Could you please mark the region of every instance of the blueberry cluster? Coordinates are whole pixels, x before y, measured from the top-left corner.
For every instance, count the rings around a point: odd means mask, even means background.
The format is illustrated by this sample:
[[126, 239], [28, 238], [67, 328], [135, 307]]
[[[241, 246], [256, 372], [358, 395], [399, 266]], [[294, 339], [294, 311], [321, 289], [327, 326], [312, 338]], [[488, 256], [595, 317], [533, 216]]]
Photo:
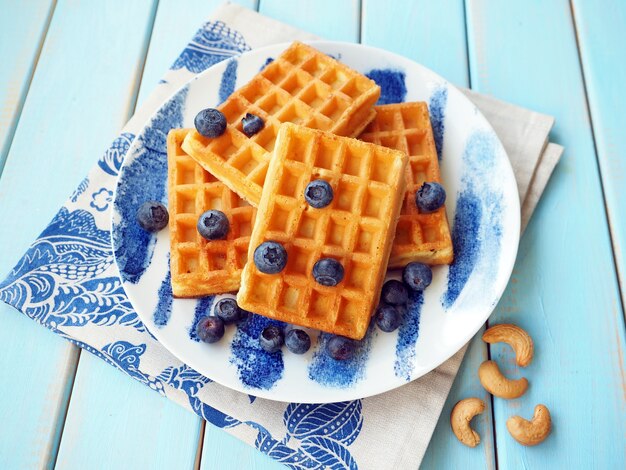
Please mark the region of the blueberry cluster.
[[[245, 322], [252, 313], [240, 308], [234, 298], [223, 298], [214, 305], [213, 314], [202, 319], [198, 322], [196, 332], [199, 339], [207, 343], [214, 343], [220, 340], [224, 336], [226, 325]], [[262, 349], [270, 353], [278, 351], [285, 345], [287, 349], [296, 354], [305, 354], [310, 348], [311, 344], [311, 340], [308, 334], [303, 330], [295, 328], [291, 328], [286, 332], [281, 328], [275, 325], [270, 325], [263, 330], [259, 338], [259, 343]]]
[[[196, 116], [194, 120], [195, 127], [199, 134], [208, 138], [217, 138], [225, 133], [227, 125], [227, 120], [223, 113], [217, 109], [212, 108], [208, 108], [200, 111]], [[246, 136], [251, 137], [259, 132], [264, 128], [265, 124], [262, 118], [251, 113], [247, 113], [242, 119], [242, 128], [243, 132]]]
[[381, 294], [381, 303], [377, 308], [375, 314], [375, 321], [379, 329], [385, 332], [391, 332], [396, 330], [400, 325], [407, 309], [408, 295], [408, 289], [419, 292], [429, 286], [432, 281], [432, 272], [430, 267], [422, 263], [413, 262], [405, 266], [402, 276], [403, 282], [396, 280], [389, 280], [383, 286]]
[[207, 343], [214, 343], [218, 341], [224, 336], [225, 330], [225, 325], [245, 322], [248, 318], [251, 312], [241, 309], [233, 298], [223, 298], [214, 305], [212, 316], [208, 316], [200, 320], [198, 323], [196, 331], [198, 338]]
[[278, 351], [285, 345], [289, 351], [295, 354], [304, 354], [310, 349], [311, 343], [310, 337], [306, 331], [296, 328], [291, 328], [286, 331], [275, 325], [270, 325], [263, 330], [259, 339], [260, 345], [265, 351], [272, 353]]

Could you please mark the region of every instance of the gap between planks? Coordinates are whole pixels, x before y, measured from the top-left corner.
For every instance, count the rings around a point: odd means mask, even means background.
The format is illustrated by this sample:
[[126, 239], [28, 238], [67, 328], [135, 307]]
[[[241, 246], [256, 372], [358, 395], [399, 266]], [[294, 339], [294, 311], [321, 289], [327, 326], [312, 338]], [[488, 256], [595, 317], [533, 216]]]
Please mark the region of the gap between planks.
[[617, 244], [617, 238], [612, 228], [610, 212], [608, 208], [608, 203], [605, 190], [602, 167], [599, 160], [598, 146], [596, 140], [595, 126], [590, 104], [589, 95], [587, 88], [587, 81], [583, 62], [578, 28], [575, 9], [572, 0], [569, 0], [571, 18], [576, 44], [579, 68], [582, 79], [584, 96], [586, 111], [590, 124], [590, 128], [593, 144], [595, 161], [600, 177], [600, 188], [608, 227], [614, 271], [620, 296], [622, 316], [626, 321], [626, 294], [624, 291], [624, 283], [620, 276], [620, 272], [616, 256]]

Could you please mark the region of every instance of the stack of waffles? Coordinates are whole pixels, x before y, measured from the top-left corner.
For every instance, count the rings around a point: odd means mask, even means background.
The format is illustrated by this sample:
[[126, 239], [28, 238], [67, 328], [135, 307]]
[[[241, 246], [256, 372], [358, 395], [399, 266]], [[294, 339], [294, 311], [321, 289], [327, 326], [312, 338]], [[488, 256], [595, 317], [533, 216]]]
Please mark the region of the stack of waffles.
[[[381, 89], [371, 80], [309, 46], [296, 42], [217, 108], [227, 119], [226, 131], [217, 138], [206, 138], [193, 129], [173, 129], [168, 136], [169, 195], [172, 291], [175, 297], [196, 297], [238, 290], [237, 301], [241, 308], [279, 320], [361, 340], [377, 304], [387, 267], [401, 267], [414, 260], [430, 264], [449, 264], [452, 259], [452, 243], [444, 206], [432, 214], [421, 214], [415, 204], [415, 193], [425, 181], [441, 182], [439, 167], [426, 103], [409, 103], [375, 106]], [[287, 265], [277, 274], [262, 273], [252, 260], [255, 249], [265, 241], [279, 242], [287, 251]], [[223, 211], [230, 223], [229, 234], [222, 240], [206, 240], [195, 229], [199, 216], [210, 209]], [[343, 281], [332, 287], [317, 283], [312, 273], [314, 264], [322, 257], [337, 259], [344, 269]], [[326, 208], [314, 208], [305, 201], [304, 192], [308, 182], [323, 179], [332, 186], [334, 198]], [[242, 130], [242, 119], [248, 112], [264, 120], [264, 129], [249, 138]]]

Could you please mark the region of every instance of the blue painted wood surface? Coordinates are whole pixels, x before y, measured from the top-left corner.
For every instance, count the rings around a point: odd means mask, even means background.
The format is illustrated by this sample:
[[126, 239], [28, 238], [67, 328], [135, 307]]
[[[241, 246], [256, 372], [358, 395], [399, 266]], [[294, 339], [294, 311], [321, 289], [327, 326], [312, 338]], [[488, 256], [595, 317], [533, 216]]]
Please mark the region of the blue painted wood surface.
[[[499, 344], [491, 348], [491, 355], [513, 376], [525, 375], [531, 383], [528, 392], [518, 400], [494, 400], [494, 410], [498, 464], [504, 468], [542, 468], [551, 461], [563, 468], [626, 468], [626, 450], [623, 437], [626, 433], [624, 355], [624, 322], [595, 153], [570, 6], [566, 0], [546, 2], [471, 0], [467, 5], [470, 70], [474, 89], [556, 116], [552, 138], [567, 149], [523, 237], [512, 279], [489, 323], [513, 322], [526, 329], [535, 340], [536, 354], [533, 363], [522, 371], [515, 371], [511, 352]], [[536, 403], [544, 403], [551, 411], [555, 425], [553, 434], [540, 446], [524, 449], [510, 437], [505, 426], [506, 419], [515, 413], [529, 418]], [[595, 14], [610, 14], [598, 8]]]
[[444, 77], [454, 85], [469, 87], [465, 24], [464, 5], [462, 0], [452, 0], [430, 1], [426, 0], [412, 1], [399, 1], [363, 0], [362, 13], [362, 30], [361, 39], [363, 43], [385, 48], [409, 58], [430, 68]]
[[259, 12], [324, 38], [341, 41], [358, 42], [360, 26], [360, 2], [356, 0], [303, 0], [298, 2], [296, 7], [293, 1], [283, 0], [260, 0]]
[[601, 172], [605, 198], [610, 223], [615, 259], [620, 275], [622, 290], [626, 283], [626, 138], [624, 132], [626, 128], [626, 95], [623, 88], [626, 81], [626, 62], [616, 50], [626, 43], [626, 2], [615, 0], [605, 2], [602, 14], [598, 14], [598, 3], [591, 0], [573, 0], [572, 5], [580, 46], [580, 51], [595, 139], [596, 148]]
[[[120, 14], [124, 1], [101, 3], [59, 1], [55, 8], [7, 158], [0, 182], [0, 217], [12, 223], [0, 225], [0, 271], [5, 275], [80, 181], [129, 115], [129, 94], [145, 56], [146, 42], [145, 32], [154, 6], [152, 1], [133, 2], [123, 7], [125, 14]], [[0, 358], [3, 374], [3, 397], [0, 401], [0, 416], [4, 425], [0, 427], [0, 468], [39, 468], [54, 461], [72, 388], [77, 359], [77, 349], [60, 338], [36, 325], [3, 304], [0, 308], [2, 323], [0, 338], [3, 348]]]
[[0, 173], [15, 129], [40, 51], [42, 43], [48, 28], [54, 5], [52, 0], [29, 0], [21, 2], [3, 2], [0, 17], [0, 56], [2, 63], [0, 70]]
[[[365, 0], [363, 9], [361, 42], [383, 48], [406, 56], [440, 73], [456, 85], [466, 87], [470, 86], [468, 74], [464, 8], [462, 1], [450, 0], [439, 2], [422, 1], [414, 2], [389, 2], [382, 0]], [[487, 393], [482, 389], [475, 372], [480, 364], [486, 359], [487, 349], [480, 339], [475, 339], [467, 353], [435, 432], [435, 436], [426, 452], [422, 466], [426, 468], [491, 468], [495, 466], [495, 452], [491, 408]], [[470, 396], [478, 396], [486, 402], [487, 408], [483, 415], [475, 420], [483, 445], [479, 451], [462, 447], [450, 431], [449, 414], [453, 405], [459, 400]], [[447, 54], [442, 54], [439, 45], [441, 38], [445, 38]], [[388, 28], [390, 18], [399, 19], [398, 28]]]
[[[194, 414], [161, 397], [148, 388], [115, 371], [98, 359], [85, 354], [81, 358], [63, 431], [64, 438], [59, 449], [58, 464], [59, 468], [144, 468], [148, 467], [185, 468], [194, 466], [204, 429], [204, 444], [201, 456], [207, 453], [206, 461], [214, 463], [238, 456], [236, 462], [247, 461], [246, 469], [266, 468], [255, 463], [257, 451], [211, 425], [207, 425]], [[153, 27], [147, 32], [150, 42], [142, 76], [138, 77], [134, 93], [128, 98], [132, 104], [138, 94], [140, 98], [149, 93], [200, 24], [197, 19], [207, 17], [220, 2], [197, 2], [189, 8], [180, 9], [180, 2], [162, 1], [158, 5]], [[103, 436], [113, 436], [109, 445], [101, 445]], [[85, 428], [85, 419], [99, 424]], [[278, 465], [266, 457], [266, 464], [274, 467]], [[214, 435], [219, 436], [219, 446], [215, 441]], [[155, 75], [149, 75], [146, 70], [153, 70]], [[172, 51], [170, 43], [177, 44]], [[176, 25], [186, 25], [186, 29]]]
[[[625, 405], [624, 391], [624, 322], [613, 258], [623, 271], [625, 197], [623, 188], [624, 141], [621, 134], [626, 93], [621, 91], [626, 73], [617, 45], [624, 43], [624, 5], [615, 0], [602, 10], [591, 0], [573, 0], [574, 17], [567, 1], [540, 2], [459, 0], [304, 2], [296, 7], [289, 1], [251, 0], [242, 3], [321, 36], [376, 45], [408, 56], [457, 83], [557, 116], [554, 139], [566, 146], [566, 153], [524, 237], [511, 284], [490, 322], [514, 321], [528, 329], [536, 340], [537, 360], [523, 372], [532, 383], [528, 395], [509, 403], [495, 398], [493, 416], [488, 396], [477, 381], [476, 369], [489, 353], [479, 337], [473, 340], [424, 459], [423, 468], [481, 467], [542, 468], [550, 464], [572, 467], [625, 468]], [[0, 224], [0, 246], [11, 246], [12, 250], [0, 250], [0, 272], [6, 272], [78, 182], [136, 106], [144, 98], [188, 38], [219, 1], [73, 2], [62, 0], [55, 7], [47, 0], [25, 4], [1, 32], [0, 98], [3, 108], [0, 145], [6, 141], [7, 164], [0, 180], [0, 220], [13, 220], [12, 225]], [[0, 305], [0, 341], [4, 346], [0, 366], [12, 383], [4, 387], [0, 411], [0, 468], [37, 468], [53, 465], [58, 452], [59, 468], [183, 467], [279, 469], [278, 464], [220, 430], [212, 427], [85, 352], [78, 360], [76, 349], [8, 308]], [[545, 402], [554, 414], [555, 432], [545, 444], [529, 450], [511, 440], [504, 423], [511, 414], [530, 415], [535, 402]], [[487, 411], [474, 423], [482, 436], [481, 447], [469, 450], [456, 441], [449, 428], [449, 411], [458, 399], [476, 395], [488, 401]], [[574, 27], [576, 26], [593, 122], [600, 175], [586, 105]], [[489, 352], [515, 376], [511, 352], [498, 345]], [[46, 187], [23, 193], [24, 181], [47, 181]], [[0, 1], [0, 13], [16, 8], [17, 2]], [[4, 45], [15, 41], [25, 45], [24, 54]], [[611, 223], [605, 219], [602, 186]], [[18, 98], [5, 107], [8, 95]], [[609, 226], [616, 250], [612, 253]]]

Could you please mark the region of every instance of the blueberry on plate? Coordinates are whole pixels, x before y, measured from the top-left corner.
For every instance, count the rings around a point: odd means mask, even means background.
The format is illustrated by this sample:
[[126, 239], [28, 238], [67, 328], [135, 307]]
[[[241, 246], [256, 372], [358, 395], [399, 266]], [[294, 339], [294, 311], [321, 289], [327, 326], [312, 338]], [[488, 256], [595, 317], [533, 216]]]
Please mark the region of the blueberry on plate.
[[446, 198], [445, 190], [439, 183], [433, 182], [426, 182], [416, 191], [416, 205], [421, 213], [432, 213], [444, 205]]
[[314, 279], [320, 284], [326, 286], [335, 286], [343, 280], [344, 274], [344, 269], [340, 262], [332, 258], [322, 258], [315, 263], [312, 271]]
[[241, 313], [239, 308], [234, 298], [223, 298], [218, 301], [215, 305], [214, 310], [215, 314], [220, 318], [227, 324], [233, 323], [239, 321], [241, 318]]
[[402, 318], [400, 313], [396, 307], [392, 305], [380, 304], [377, 309], [375, 316], [375, 320], [377, 325], [382, 331], [387, 332], [391, 332], [396, 330], [400, 325]]
[[243, 324], [249, 320], [249, 319], [253, 314], [253, 313], [248, 311], [241, 308], [239, 308], [239, 316], [238, 323]]
[[287, 253], [284, 247], [280, 243], [272, 241], [267, 241], [259, 245], [255, 250], [253, 257], [254, 262], [258, 270], [266, 274], [276, 274], [282, 271], [285, 267], [287, 263]]
[[195, 127], [198, 132], [205, 137], [214, 138], [221, 136], [226, 131], [227, 122], [223, 113], [216, 109], [208, 108], [199, 112], [196, 116], [194, 122]]
[[259, 341], [261, 348], [267, 352], [272, 353], [280, 350], [284, 342], [284, 336], [283, 331], [279, 327], [274, 325], [272, 325], [265, 327], [259, 338]]
[[311, 345], [311, 341], [309, 336], [304, 330], [300, 329], [290, 329], [285, 336], [285, 344], [288, 350], [296, 354], [304, 354], [309, 350]]
[[403, 281], [408, 287], [414, 291], [422, 291], [430, 285], [432, 281], [432, 270], [428, 265], [417, 262], [413, 262], [406, 265], [403, 271]]
[[408, 300], [408, 292], [405, 285], [401, 282], [396, 280], [390, 280], [384, 283], [382, 288], [381, 299], [384, 303], [391, 305], [400, 305], [405, 304]]
[[247, 112], [245, 116], [242, 120], [242, 130], [246, 136], [251, 137], [259, 132], [264, 128], [265, 124], [263, 119], [256, 115]]
[[319, 209], [327, 206], [333, 201], [333, 189], [327, 181], [318, 179], [310, 182], [305, 189], [304, 194], [306, 202], [311, 206]]
[[339, 336], [332, 336], [328, 341], [326, 345], [326, 351], [330, 357], [336, 360], [347, 360], [352, 358], [355, 352], [356, 348], [356, 341], [345, 337]]
[[204, 342], [209, 343], [214, 343], [220, 340], [223, 336], [225, 331], [224, 322], [221, 318], [214, 316], [209, 316], [199, 320], [196, 331], [198, 338]]
[[225, 238], [230, 228], [230, 225], [228, 219], [224, 213], [218, 210], [209, 210], [200, 215], [197, 224], [197, 229], [202, 237], [208, 240], [216, 240]]
[[169, 215], [166, 207], [162, 203], [155, 201], [149, 201], [142, 204], [138, 210], [136, 217], [139, 224], [143, 229], [149, 232], [157, 232], [167, 226], [169, 219]]

